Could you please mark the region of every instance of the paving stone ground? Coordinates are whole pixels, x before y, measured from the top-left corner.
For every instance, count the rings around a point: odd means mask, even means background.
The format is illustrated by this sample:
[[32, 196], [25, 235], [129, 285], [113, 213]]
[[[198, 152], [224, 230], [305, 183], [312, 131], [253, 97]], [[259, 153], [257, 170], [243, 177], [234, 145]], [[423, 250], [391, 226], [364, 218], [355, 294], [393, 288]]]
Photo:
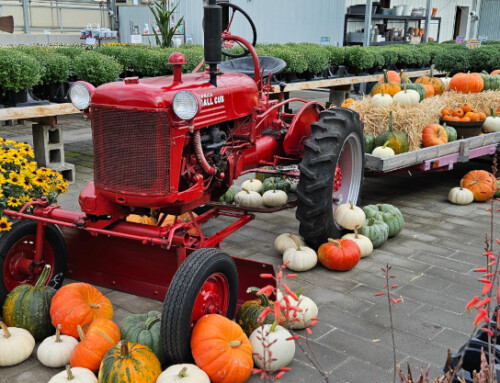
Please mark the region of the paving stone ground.
[[[393, 293], [403, 301], [392, 309], [398, 360], [405, 366], [408, 360], [415, 371], [430, 364], [432, 377], [437, 375], [443, 366], [448, 348], [455, 352], [466, 340], [473, 329], [472, 320], [473, 314], [467, 315], [465, 303], [483, 288], [472, 269], [484, 265], [483, 250], [485, 233], [490, 232], [490, 216], [485, 203], [476, 203], [466, 206], [453, 205], [447, 202], [447, 194], [467, 171], [474, 169], [490, 170], [491, 161], [483, 160], [458, 165], [452, 170], [446, 172], [365, 176], [361, 204], [390, 203], [400, 208], [405, 217], [405, 229], [361, 261], [353, 270], [346, 272], [332, 272], [320, 266], [302, 274], [290, 284], [296, 289], [304, 286], [304, 293], [316, 301], [319, 307], [319, 323], [313, 330], [308, 342], [325, 372], [329, 373], [331, 383], [345, 383], [390, 382], [392, 378], [392, 342], [386, 299], [374, 296], [384, 286], [384, 276], [381, 268], [389, 262], [398, 287]], [[232, 255], [280, 265], [282, 261], [273, 245], [275, 236], [286, 231], [298, 232], [294, 209], [270, 214], [258, 214], [256, 219], [223, 242], [222, 249]], [[76, 165], [76, 182], [60, 200], [64, 208], [78, 209], [77, 200], [79, 191], [92, 177], [92, 145], [90, 137], [90, 123], [78, 115], [58, 118], [65, 137], [66, 160]], [[60, 369], [45, 368], [33, 357], [19, 365], [0, 369], [0, 383], [45, 382]], [[105, 288], [101, 288], [115, 306], [115, 322], [132, 313], [143, 313], [153, 309], [160, 310], [163, 303]], [[324, 381], [301, 350], [297, 350], [291, 369], [281, 381], [287, 382], [320, 382]], [[31, 142], [31, 125], [0, 126], [0, 136]], [[299, 96], [324, 100], [328, 93], [303, 92]], [[254, 375], [248, 382], [255, 383], [261, 380]], [[216, 230], [221, 224], [213, 225], [209, 230]], [[500, 236], [497, 221], [496, 238]]]

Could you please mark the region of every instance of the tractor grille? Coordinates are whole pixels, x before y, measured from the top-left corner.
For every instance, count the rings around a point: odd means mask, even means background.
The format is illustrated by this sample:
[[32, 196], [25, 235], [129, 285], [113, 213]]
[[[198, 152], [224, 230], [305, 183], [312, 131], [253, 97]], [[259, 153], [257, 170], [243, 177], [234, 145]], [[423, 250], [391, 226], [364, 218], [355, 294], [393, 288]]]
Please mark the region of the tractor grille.
[[170, 180], [169, 168], [170, 164], [170, 130], [168, 124], [168, 117], [166, 113], [137, 111], [102, 108], [92, 108], [91, 116], [92, 122], [94, 153], [94, 178], [96, 186], [103, 189], [128, 193], [166, 194], [169, 192]]

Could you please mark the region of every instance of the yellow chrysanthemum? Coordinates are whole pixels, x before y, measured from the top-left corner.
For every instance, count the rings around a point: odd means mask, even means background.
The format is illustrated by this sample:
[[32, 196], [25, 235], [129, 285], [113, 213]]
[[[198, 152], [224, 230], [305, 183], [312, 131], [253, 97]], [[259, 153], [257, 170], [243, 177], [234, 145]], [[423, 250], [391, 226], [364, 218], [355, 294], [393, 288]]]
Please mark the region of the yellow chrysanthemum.
[[23, 205], [32, 200], [32, 197], [29, 195], [24, 195], [20, 197], [20, 201], [21, 200]]
[[7, 204], [8, 206], [13, 207], [18, 207], [22, 205], [22, 201], [19, 198], [15, 197], [9, 197]]
[[3, 189], [0, 189], [0, 197], [1, 199], [4, 195]]
[[7, 145], [15, 145], [16, 143], [16, 141], [10, 140], [8, 139], [3, 142]]
[[31, 180], [33, 185], [40, 187], [44, 186], [45, 185], [45, 181], [42, 177], [36, 176]]
[[21, 175], [15, 172], [10, 172], [9, 175], [9, 179], [6, 181], [8, 182], [15, 185], [22, 185], [22, 180], [23, 182]]
[[7, 217], [4, 217], [0, 218], [0, 231], [8, 231], [11, 229], [12, 223], [8, 221]]
[[37, 163], [33, 161], [31, 162], [26, 165], [26, 169], [33, 173], [35, 172], [37, 167]]
[[4, 140], [1, 136], [0, 139], [0, 145], [4, 143]]
[[24, 180], [22, 182], [22, 186], [23, 186], [25, 190], [30, 190], [32, 189], [32, 185], [30, 179], [25, 177], [24, 176]]
[[26, 157], [34, 158], [34, 153], [32, 149], [28, 146], [29, 147], [23, 147], [19, 149], [20, 154]]

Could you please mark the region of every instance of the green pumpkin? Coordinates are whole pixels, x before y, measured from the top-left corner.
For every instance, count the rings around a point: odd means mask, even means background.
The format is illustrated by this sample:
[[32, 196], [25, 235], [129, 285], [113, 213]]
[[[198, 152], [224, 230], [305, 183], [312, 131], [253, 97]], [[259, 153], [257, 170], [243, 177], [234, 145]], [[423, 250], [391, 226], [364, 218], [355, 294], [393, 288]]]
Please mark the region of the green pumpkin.
[[389, 228], [389, 237], [394, 237], [400, 232], [401, 232], [404, 226], [404, 220], [402, 216], [395, 213], [388, 213], [380, 212], [375, 215], [375, 219], [381, 220], [387, 224]]
[[420, 101], [424, 100], [426, 95], [425, 89], [423, 85], [421, 84], [414, 84], [408, 83], [410, 84], [406, 84], [406, 89], [409, 90], [416, 90], [420, 97]]
[[51, 270], [51, 266], [46, 264], [35, 285], [23, 284], [16, 286], [7, 296], [3, 305], [3, 315], [4, 323], [9, 327], [19, 327], [25, 329], [31, 333], [36, 340], [41, 340], [53, 334], [55, 330], [51, 322], [50, 313], [50, 306], [52, 299], [56, 292], [54, 288], [45, 285], [50, 274]]
[[371, 218], [377, 216], [375, 215], [381, 212], [384, 213], [390, 213], [395, 214], [401, 218], [403, 220], [403, 216], [400, 210], [396, 207], [390, 204], [377, 204], [375, 205], [367, 205], [361, 209], [364, 211], [367, 218]]
[[[271, 324], [275, 321], [273, 310], [268, 314], [262, 323], [257, 322], [259, 315], [268, 307], [274, 308], [273, 304], [265, 294], [257, 295], [258, 299], [244, 302], [237, 314], [235, 319], [248, 337], [252, 332], [263, 324]], [[258, 288], [249, 288], [246, 292], [257, 292]]]
[[443, 124], [443, 128], [444, 128], [447, 134], [448, 138], [448, 142], [451, 142], [457, 140], [457, 132], [455, 128], [454, 127]]
[[[281, 178], [277, 177], [270, 177], [266, 179], [265, 179], [263, 183], [263, 188], [262, 186], [261, 194], [264, 194], [266, 191], [271, 190], [280, 190], [284, 191], [287, 193], [291, 192], [290, 191], [290, 186], [291, 186], [289, 182]], [[273, 185], [274, 182], [274, 187]]]
[[382, 146], [389, 140], [388, 146], [392, 148], [396, 154], [407, 152], [409, 149], [408, 139], [404, 133], [393, 129], [392, 110], [389, 116], [389, 129], [381, 133], [376, 137], [375, 142], [375, 147]]
[[[400, 73], [401, 85], [409, 84], [413, 84], [412, 83], [411, 79], [407, 76], [405, 75], [403, 70], [401, 70]], [[407, 89], [409, 89], [408, 87]]]
[[373, 217], [374, 218], [367, 218], [363, 226], [358, 229], [358, 234], [362, 234], [370, 239], [372, 243], [374, 248], [380, 247], [383, 243], [387, 241], [389, 234], [389, 226], [384, 222]]
[[161, 313], [157, 311], [151, 311], [146, 314], [137, 314], [128, 316], [123, 319], [120, 325], [121, 338], [133, 343], [137, 343], [148, 346], [154, 353], [163, 365], [166, 361], [165, 354], [161, 344], [161, 338], [160, 334], [161, 324]]
[[499, 198], [500, 198], [500, 179], [497, 179], [496, 183], [497, 187], [497, 189], [494, 195], [494, 197]]
[[226, 193], [219, 198], [219, 202], [228, 204], [232, 204], [234, 201], [235, 194], [236, 194], [234, 189], [231, 186], [226, 192]]
[[375, 147], [375, 136], [372, 134], [364, 134], [365, 146], [365, 150], [364, 148], [365, 153], [372, 153], [372, 152]]
[[483, 91], [492, 90], [496, 90], [500, 89], [500, 76], [498, 75], [489, 75], [488, 73], [483, 71], [484, 72], [480, 73], [484, 83]]

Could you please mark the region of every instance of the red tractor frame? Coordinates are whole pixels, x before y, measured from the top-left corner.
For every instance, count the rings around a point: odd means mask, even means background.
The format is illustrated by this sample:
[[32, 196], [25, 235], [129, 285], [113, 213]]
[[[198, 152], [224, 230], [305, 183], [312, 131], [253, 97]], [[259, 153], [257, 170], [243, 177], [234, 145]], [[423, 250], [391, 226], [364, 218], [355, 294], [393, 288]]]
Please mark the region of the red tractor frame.
[[[94, 152], [94, 179], [80, 192], [80, 213], [49, 205], [44, 199], [29, 202], [20, 212], [4, 210], [17, 223], [0, 238], [0, 302], [17, 284], [34, 282], [46, 263], [52, 265], [50, 284], [59, 287], [65, 275], [71, 278], [164, 301], [162, 320], [162, 340], [170, 364], [191, 359], [189, 343], [191, 329], [198, 318], [207, 313], [218, 313], [233, 318], [237, 305], [250, 298], [246, 291], [249, 286], [261, 286], [269, 281], [259, 278], [261, 273], [273, 273], [272, 265], [229, 256], [219, 249], [220, 241], [255, 218], [251, 211], [271, 212], [278, 209], [253, 209], [213, 202], [223, 195], [238, 177], [266, 165], [274, 167], [265, 171], [299, 179], [297, 190], [282, 209], [297, 207], [296, 216], [300, 223], [300, 233], [315, 249], [329, 237], [341, 233], [332, 216], [336, 205], [350, 201], [357, 203], [362, 183], [364, 164], [364, 141], [359, 116], [351, 110], [340, 108], [325, 110], [321, 103], [295, 98], [284, 100], [271, 98], [270, 77], [284, 63], [276, 59], [259, 59], [254, 48], [256, 36], [254, 23], [243, 10], [233, 4], [210, 1], [204, 9], [206, 71], [181, 74], [185, 58], [181, 53], [173, 53], [168, 61], [173, 67], [173, 75], [147, 79], [129, 78], [95, 88], [87, 83], [77, 82], [70, 91], [73, 103], [91, 117]], [[168, 214], [187, 215], [190, 219], [175, 221], [165, 227], [126, 222], [128, 214], [149, 214], [152, 209]], [[251, 24], [254, 35], [252, 43], [230, 33], [229, 28], [235, 12], [241, 12]], [[234, 222], [211, 236], [204, 234], [203, 223], [221, 216], [234, 218]], [[296, 114], [284, 113], [284, 106], [293, 101], [304, 103]], [[222, 52], [222, 41], [225, 48], [235, 43], [243, 48], [243, 53]], [[222, 8], [231, 13], [227, 27], [222, 29]], [[221, 64], [221, 53], [238, 58]], [[197, 216], [192, 211], [201, 207], [204, 211]], [[251, 76], [243, 74], [249, 68]]]

